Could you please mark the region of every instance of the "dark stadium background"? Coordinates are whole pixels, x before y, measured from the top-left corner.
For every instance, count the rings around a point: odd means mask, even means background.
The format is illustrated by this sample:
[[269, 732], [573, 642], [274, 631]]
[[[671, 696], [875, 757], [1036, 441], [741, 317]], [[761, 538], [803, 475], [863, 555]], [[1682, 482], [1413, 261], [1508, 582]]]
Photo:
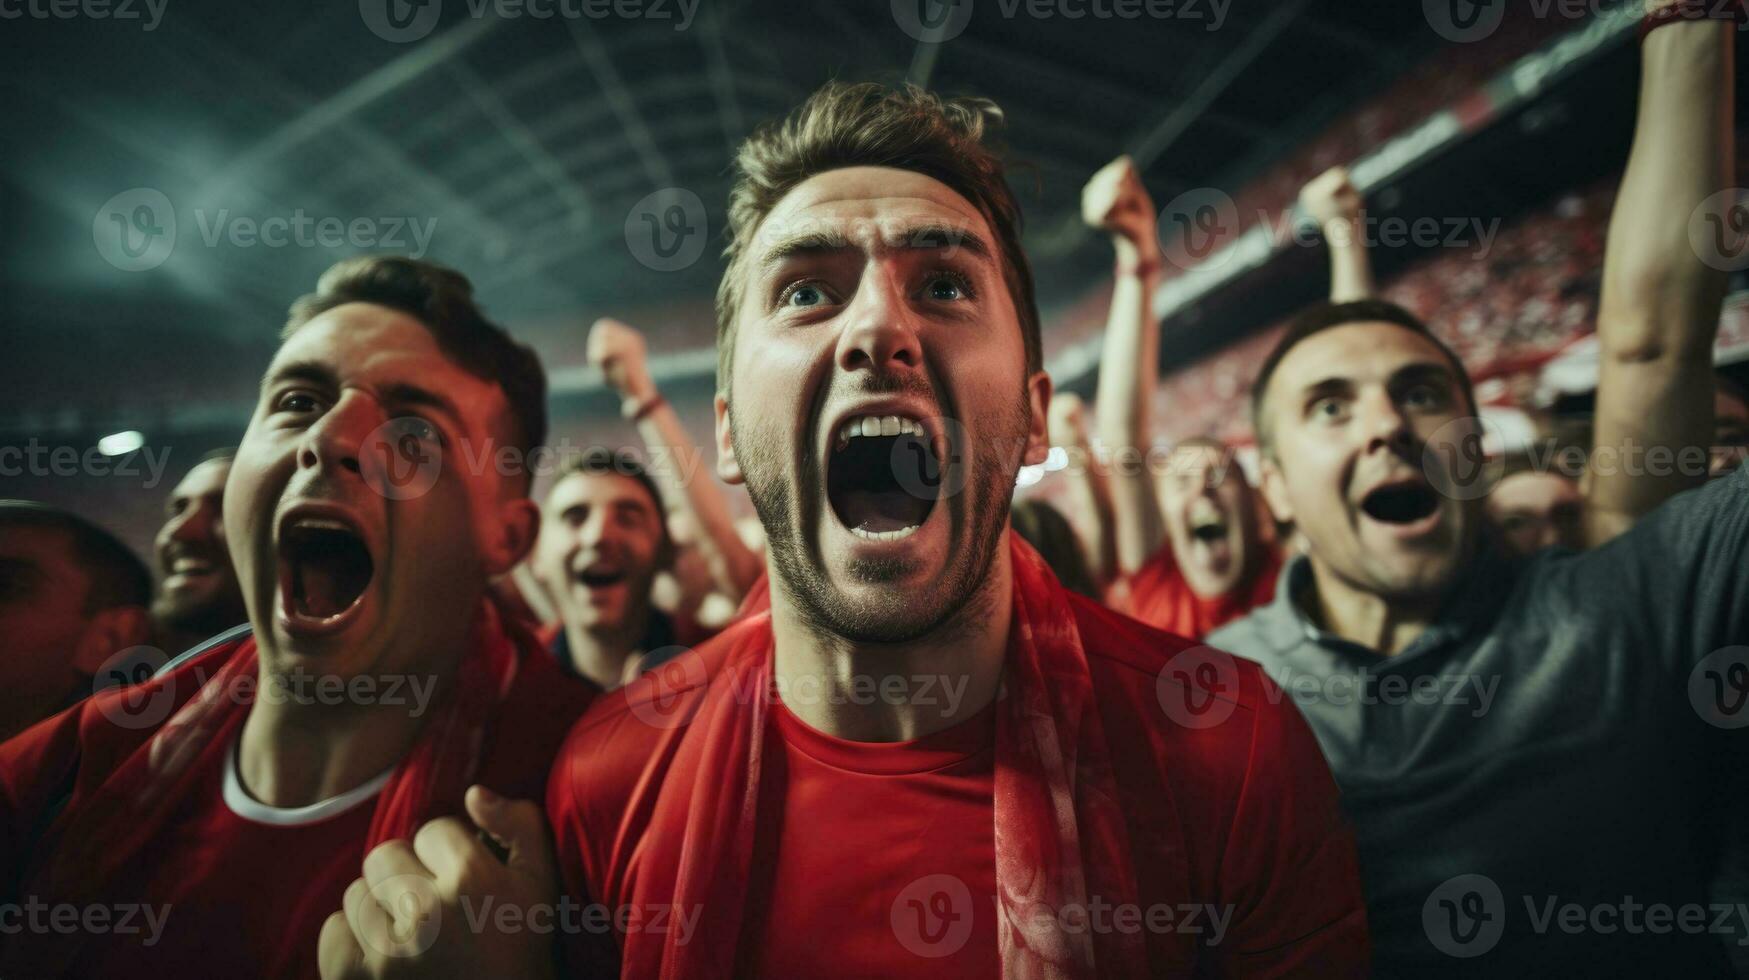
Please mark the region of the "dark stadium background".
[[[1233, 202], [1241, 228], [1286, 211], [1306, 178], [1442, 119], [1457, 125], [1427, 149], [1403, 154], [1364, 190], [1378, 216], [1501, 223], [1491, 254], [1407, 245], [1374, 251], [1384, 294], [1412, 306], [1458, 346], [1500, 406], [1534, 397], [1536, 370], [1591, 331], [1604, 226], [1632, 127], [1637, 59], [1630, 29], [1605, 28], [1615, 4], [1570, 19], [1548, 4], [1505, 3], [1505, 20], [1483, 40], [1450, 41], [1434, 27], [1430, 3], [1234, 0], [1217, 30], [1207, 0], [1160, 21], [1006, 15], [1004, 0], [971, 0], [970, 18], [952, 39], [920, 42], [903, 28], [900, 3], [700, 3], [685, 30], [670, 20], [472, 17], [466, 0], [440, 0], [437, 22], [423, 39], [399, 44], [372, 33], [360, 2], [168, 3], [161, 23], [20, 17], [0, 26], [5, 93], [0, 98], [0, 215], [7, 225], [0, 288], [0, 446], [92, 447], [111, 433], [138, 432], [149, 450], [170, 453], [162, 484], [116, 475], [0, 475], [0, 497], [34, 497], [97, 516], [145, 552], [165, 493], [203, 451], [238, 440], [287, 305], [350, 248], [206, 245], [194, 216], [408, 217], [436, 223], [428, 255], [471, 275], [488, 310], [541, 351], [552, 377], [553, 438], [572, 445], [636, 443], [582, 352], [591, 320], [611, 314], [646, 331], [658, 379], [701, 443], [707, 443], [716, 279], [732, 146], [829, 78], [909, 81], [995, 99], [1007, 111], [1012, 178], [1025, 206], [1049, 363], [1061, 387], [1087, 393], [1110, 275], [1110, 246], [1078, 222], [1080, 186], [1118, 152], [1135, 155], [1157, 204], [1217, 189]], [[1242, 393], [1268, 332], [1327, 287], [1323, 247], [1285, 246], [1186, 286], [1184, 269], [1168, 281], [1157, 427], [1163, 438], [1212, 431], [1243, 440]], [[104, 202], [137, 187], [162, 191], [179, 216], [179, 243], [164, 263], [138, 273], [115, 268], [93, 242]], [[637, 260], [625, 230], [643, 200], [664, 188], [692, 192], [704, 206], [702, 257], [668, 272]], [[1723, 345], [1749, 347], [1740, 279], [1727, 306]], [[1024, 492], [1053, 492], [1049, 474]]]

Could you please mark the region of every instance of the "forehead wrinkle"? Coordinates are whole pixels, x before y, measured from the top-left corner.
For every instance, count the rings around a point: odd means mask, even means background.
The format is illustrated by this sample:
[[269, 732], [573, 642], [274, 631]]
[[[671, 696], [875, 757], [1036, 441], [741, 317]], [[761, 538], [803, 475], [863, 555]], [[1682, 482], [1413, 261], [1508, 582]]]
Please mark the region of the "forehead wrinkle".
[[808, 232], [779, 240], [765, 251], [760, 262], [761, 271], [768, 271], [793, 258], [804, 256], [829, 256], [834, 253], [862, 253], [877, 258], [909, 253], [952, 253], [962, 249], [977, 258], [988, 261], [994, 256], [991, 247], [975, 231], [934, 220], [898, 223], [890, 235], [884, 227], [861, 227], [854, 236], [837, 229]]

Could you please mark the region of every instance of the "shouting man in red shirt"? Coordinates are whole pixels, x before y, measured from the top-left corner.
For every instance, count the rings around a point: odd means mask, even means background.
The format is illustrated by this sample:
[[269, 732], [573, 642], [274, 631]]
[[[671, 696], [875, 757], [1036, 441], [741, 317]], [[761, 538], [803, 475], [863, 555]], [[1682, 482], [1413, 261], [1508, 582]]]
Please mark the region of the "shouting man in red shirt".
[[229, 474], [223, 502], [225, 534], [253, 629], [231, 631], [143, 685], [100, 693], [0, 746], [0, 888], [12, 915], [0, 943], [0, 973], [9, 976], [314, 976], [320, 931], [373, 844], [410, 835], [427, 820], [465, 809], [484, 830], [494, 830], [496, 794], [540, 794], [552, 754], [589, 696], [488, 598], [488, 581], [522, 560], [539, 523], [524, 467], [499, 466], [506, 448], [523, 457], [545, 437], [544, 376], [537, 357], [480, 315], [465, 279], [450, 270], [402, 258], [365, 258], [338, 264], [295, 306]]
[[[596, 703], [567, 739], [550, 778], [547, 806], [566, 892], [596, 904], [559, 931], [610, 933], [611, 942], [568, 942], [598, 974], [630, 977], [1328, 975], [1364, 974], [1370, 955], [1353, 846], [1316, 745], [1292, 706], [1251, 666], [1227, 657], [1222, 678], [1204, 651], [1068, 593], [1007, 526], [1018, 467], [1044, 459], [1050, 381], [1040, 366], [1038, 318], [1013, 195], [982, 135], [999, 114], [992, 104], [869, 85], [830, 85], [743, 147], [731, 202], [729, 263], [719, 291], [719, 472], [747, 486], [769, 538], [771, 606]], [[336, 965], [329, 976], [537, 969], [552, 940], [532, 929], [449, 927], [494, 895], [528, 895], [549, 876], [541, 827], [527, 813], [503, 866], [459, 836], [400, 870], [432, 879], [440, 908], [422, 906], [413, 887], [347, 912], [364, 939], [446, 922], [417, 963], [370, 954]], [[365, 891], [385, 869], [366, 867]]]
[[1110, 486], [1114, 555], [1120, 575], [1107, 592], [1112, 606], [1156, 628], [1197, 639], [1272, 597], [1281, 559], [1261, 520], [1264, 508], [1227, 445], [1211, 438], [1185, 439], [1167, 457], [1163, 474], [1154, 473], [1150, 418], [1158, 376], [1159, 324], [1151, 309], [1165, 261], [1158, 234], [1156, 209], [1132, 160], [1124, 155], [1100, 170], [1082, 190], [1084, 222], [1109, 234], [1116, 254], [1114, 286], [1102, 349], [1096, 406], [1097, 439], [1111, 456]]

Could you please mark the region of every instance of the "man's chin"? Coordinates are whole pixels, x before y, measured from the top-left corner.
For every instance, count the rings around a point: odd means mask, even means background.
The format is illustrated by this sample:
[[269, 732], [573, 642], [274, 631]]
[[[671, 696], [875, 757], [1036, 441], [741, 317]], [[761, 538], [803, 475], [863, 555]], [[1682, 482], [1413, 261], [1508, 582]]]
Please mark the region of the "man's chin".
[[817, 611], [821, 627], [846, 641], [864, 644], [896, 644], [910, 642], [925, 636], [939, 626], [945, 616], [935, 607], [920, 607], [913, 593], [895, 590], [865, 588], [852, 593], [838, 592], [836, 597], [825, 597]]
[[1380, 596], [1389, 600], [1406, 602], [1423, 601], [1440, 596], [1451, 587], [1457, 576], [1459, 564], [1455, 556], [1401, 556], [1374, 571], [1375, 590]]

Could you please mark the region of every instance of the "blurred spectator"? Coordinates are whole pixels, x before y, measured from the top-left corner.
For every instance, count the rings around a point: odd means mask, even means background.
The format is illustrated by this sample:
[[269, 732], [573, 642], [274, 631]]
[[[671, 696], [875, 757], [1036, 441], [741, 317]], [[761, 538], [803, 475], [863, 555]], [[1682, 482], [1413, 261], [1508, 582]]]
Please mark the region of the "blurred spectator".
[[69, 512], [29, 501], [0, 500], [0, 742], [66, 707], [113, 680], [135, 678], [108, 676], [114, 655], [149, 642], [152, 581], [145, 564], [110, 533]]
[[612, 691], [677, 651], [673, 620], [652, 606], [651, 590], [657, 571], [670, 565], [673, 547], [664, 523], [664, 508], [655, 484], [638, 461], [626, 453], [595, 448], [573, 463], [551, 488], [543, 504], [541, 531], [529, 560], [533, 576], [560, 617], [543, 639], [563, 668], [603, 690]]
[[226, 544], [223, 514], [223, 494], [234, 451], [226, 448], [210, 453], [194, 466], [172, 491], [166, 506], [167, 520], [156, 535], [154, 546], [162, 581], [150, 608], [158, 646], [172, 655], [249, 619]]
[[1017, 500], [1011, 507], [1012, 528], [1038, 552], [1065, 588], [1096, 601], [1100, 601], [1100, 595], [1086, 566], [1080, 542], [1065, 517], [1049, 504], [1037, 499]]
[[1583, 498], [1578, 484], [1564, 475], [1535, 468], [1528, 454], [1516, 454], [1508, 458], [1504, 475], [1488, 496], [1487, 514], [1508, 550], [1515, 554], [1527, 556], [1544, 548], [1554, 546], [1576, 549], [1584, 548], [1583, 519]]

